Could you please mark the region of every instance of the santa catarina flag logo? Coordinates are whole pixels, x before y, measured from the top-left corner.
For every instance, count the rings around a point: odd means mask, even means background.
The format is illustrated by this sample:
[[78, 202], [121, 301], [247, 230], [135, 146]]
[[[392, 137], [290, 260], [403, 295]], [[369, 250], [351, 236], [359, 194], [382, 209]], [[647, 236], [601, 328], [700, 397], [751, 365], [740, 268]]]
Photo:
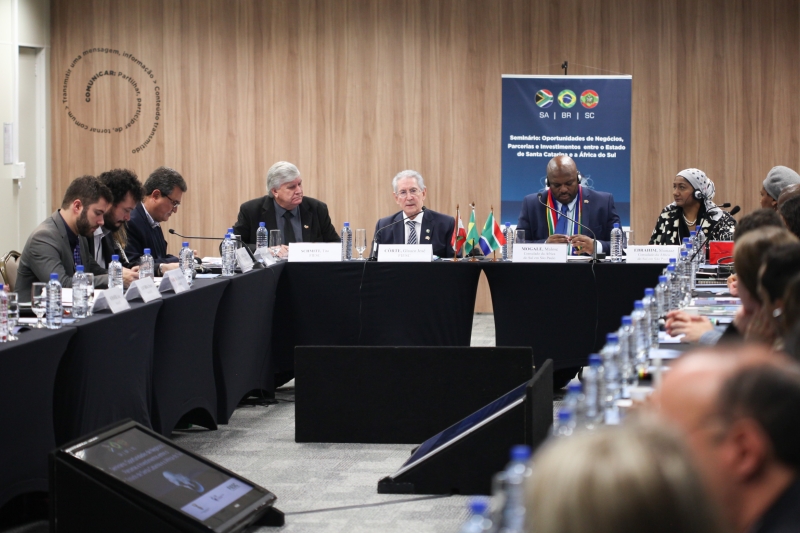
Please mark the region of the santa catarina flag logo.
[[535, 98], [535, 103], [541, 108], [546, 108], [552, 105], [554, 98], [552, 92], [546, 89], [541, 89], [536, 93]]
[[593, 108], [597, 106], [599, 102], [599, 96], [597, 92], [593, 90], [585, 90], [581, 95], [580, 99], [581, 103], [584, 107], [589, 109]]
[[568, 89], [565, 89], [559, 93], [558, 98], [559, 104], [564, 108], [568, 109], [574, 106], [577, 102], [577, 98], [574, 92]]

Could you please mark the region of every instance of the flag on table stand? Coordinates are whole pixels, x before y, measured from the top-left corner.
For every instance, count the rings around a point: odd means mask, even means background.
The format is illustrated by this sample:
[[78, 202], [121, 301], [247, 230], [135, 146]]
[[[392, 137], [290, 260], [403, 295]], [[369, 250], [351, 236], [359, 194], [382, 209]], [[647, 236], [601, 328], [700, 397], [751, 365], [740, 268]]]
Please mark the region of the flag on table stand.
[[474, 248], [478, 247], [479, 235], [477, 231], [475, 220], [475, 208], [474, 204], [471, 204], [472, 211], [468, 225], [466, 239], [464, 246], [465, 255], [469, 255]]
[[458, 257], [461, 250], [465, 243], [467, 234], [460, 216], [460, 210], [457, 204], [457, 214], [453, 234], [451, 240], [451, 246], [455, 253], [455, 257]]
[[480, 239], [480, 246], [484, 255], [489, 255], [489, 253], [500, 248], [506, 244], [506, 240], [499, 225], [497, 223], [493, 216], [493, 208], [492, 208], [482, 231]]

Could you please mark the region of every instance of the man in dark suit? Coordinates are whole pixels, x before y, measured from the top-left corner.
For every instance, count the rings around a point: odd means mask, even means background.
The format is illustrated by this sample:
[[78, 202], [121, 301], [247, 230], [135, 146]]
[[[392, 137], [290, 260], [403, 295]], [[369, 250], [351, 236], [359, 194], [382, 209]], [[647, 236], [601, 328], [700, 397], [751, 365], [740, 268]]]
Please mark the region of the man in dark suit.
[[[454, 251], [450, 245], [450, 241], [455, 224], [454, 218], [423, 207], [426, 196], [426, 189], [423, 178], [419, 173], [413, 170], [403, 170], [393, 178], [392, 184], [395, 201], [402, 210], [396, 214], [382, 218], [377, 222], [375, 238], [378, 244], [431, 244], [433, 254], [439, 257], [454, 257]], [[392, 223], [392, 227], [385, 227]]]
[[280, 229], [282, 238], [282, 248], [281, 255], [286, 255], [289, 242], [341, 242], [337, 232], [333, 226], [325, 203], [303, 195], [302, 178], [296, 166], [288, 162], [282, 161], [274, 164], [269, 170], [267, 176], [267, 195], [241, 204], [237, 220], [233, 227], [235, 235], [241, 236], [243, 242], [255, 250], [256, 234], [260, 222], [264, 222], [268, 231]]
[[30, 301], [32, 283], [49, 281], [51, 273], [57, 273], [62, 287], [71, 288], [76, 265], [84, 265], [85, 271], [94, 274], [95, 287], [106, 288], [108, 280], [107, 272], [94, 261], [87, 239], [103, 222], [103, 215], [111, 207], [112, 195], [108, 188], [93, 176], [83, 176], [74, 180], [67, 188], [60, 208], [38, 226], [29, 237], [20, 258], [16, 288], [21, 301]]
[[566, 217], [562, 217], [546, 208], [539, 200], [539, 194], [531, 194], [524, 198], [517, 228], [525, 231], [525, 238], [527, 242], [550, 243], [565, 243], [571, 246], [571, 253], [592, 255], [594, 240], [587, 231], [567, 219], [568, 217], [579, 221], [593, 231], [597, 238], [597, 253], [610, 253], [610, 233], [614, 223], [620, 223], [620, 219], [616, 212], [613, 197], [610, 193], [591, 190], [582, 186], [576, 163], [567, 155], [560, 155], [551, 159], [547, 166], [547, 194], [542, 195], [541, 200]]
[[186, 182], [178, 172], [168, 167], [159, 167], [147, 179], [144, 186], [144, 198], [131, 213], [130, 220], [127, 225], [127, 241], [125, 250], [129, 263], [137, 264], [145, 248], [149, 248], [154, 261], [156, 275], [162, 275], [166, 272], [179, 267], [178, 257], [167, 253], [167, 243], [164, 238], [160, 223], [167, 221], [180, 205], [183, 193], [187, 191]]
[[98, 179], [109, 188], [113, 196], [113, 206], [104, 214], [104, 224], [94, 232], [93, 238], [88, 241], [92, 247], [94, 258], [101, 267], [106, 268], [114, 254], [119, 255], [120, 261], [123, 265], [123, 278], [126, 274], [125, 270], [133, 267], [132, 274], [135, 270], [138, 279], [138, 266], [130, 263], [124, 249], [127, 238], [126, 224], [131, 219], [131, 214], [143, 197], [143, 190], [142, 185], [133, 171], [122, 169], [115, 169], [98, 175]]

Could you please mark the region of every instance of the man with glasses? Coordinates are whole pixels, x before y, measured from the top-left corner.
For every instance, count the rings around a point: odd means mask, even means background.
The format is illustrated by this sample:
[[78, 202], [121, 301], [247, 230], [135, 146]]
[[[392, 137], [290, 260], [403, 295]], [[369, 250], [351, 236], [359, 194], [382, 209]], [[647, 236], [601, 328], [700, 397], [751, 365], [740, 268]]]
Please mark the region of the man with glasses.
[[145, 248], [149, 248], [155, 264], [155, 275], [161, 275], [170, 270], [179, 268], [179, 258], [167, 253], [167, 243], [164, 238], [160, 223], [167, 221], [173, 213], [177, 211], [181, 203], [182, 196], [187, 190], [186, 182], [178, 172], [168, 167], [160, 167], [149, 176], [144, 185], [144, 198], [130, 214], [130, 220], [127, 225], [127, 242], [124, 250], [130, 264], [137, 264]]
[[413, 170], [405, 170], [398, 173], [392, 180], [393, 193], [395, 201], [402, 210], [398, 213], [383, 218], [377, 221], [375, 239], [378, 244], [432, 244], [432, 253], [439, 257], [454, 257], [454, 251], [449, 244], [455, 224], [455, 218], [423, 207], [426, 196], [426, 189], [423, 178], [419, 173]]

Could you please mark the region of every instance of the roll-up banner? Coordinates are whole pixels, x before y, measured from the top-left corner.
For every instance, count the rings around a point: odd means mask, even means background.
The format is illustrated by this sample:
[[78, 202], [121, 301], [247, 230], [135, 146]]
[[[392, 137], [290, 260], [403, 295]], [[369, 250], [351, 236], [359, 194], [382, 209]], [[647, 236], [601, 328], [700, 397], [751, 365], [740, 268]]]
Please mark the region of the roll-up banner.
[[502, 75], [502, 172], [501, 195], [502, 220], [516, 225], [524, 196], [545, 190], [546, 166], [551, 158], [560, 154], [566, 154], [574, 159], [584, 180], [583, 184], [596, 190], [612, 193], [618, 213], [624, 226], [630, 225], [630, 153], [632, 76], [544, 76]]

